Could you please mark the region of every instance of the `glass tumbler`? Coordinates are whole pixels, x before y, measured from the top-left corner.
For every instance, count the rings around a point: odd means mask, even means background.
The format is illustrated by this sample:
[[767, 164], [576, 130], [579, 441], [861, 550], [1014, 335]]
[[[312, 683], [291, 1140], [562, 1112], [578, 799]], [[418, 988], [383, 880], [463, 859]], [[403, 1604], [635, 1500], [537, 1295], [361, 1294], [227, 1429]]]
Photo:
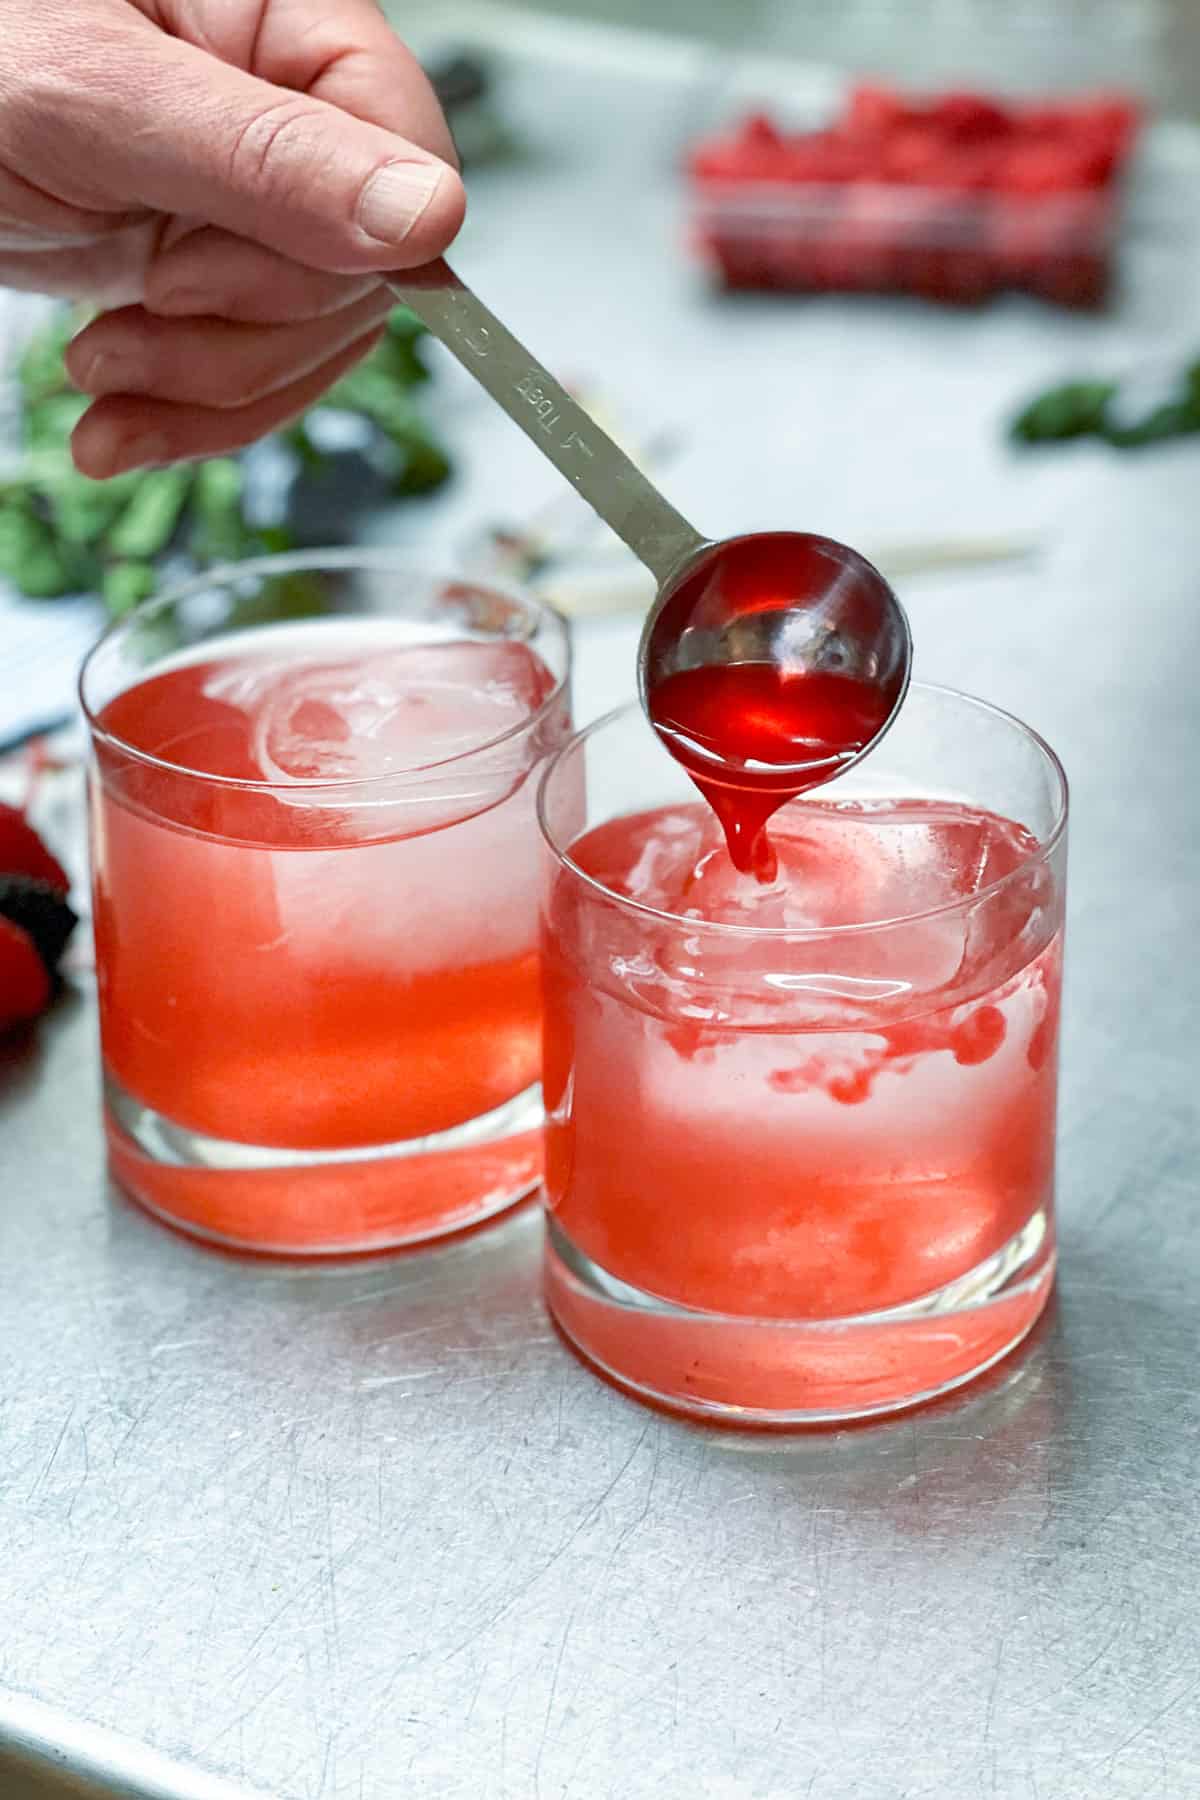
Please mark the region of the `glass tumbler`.
[[201, 576], [133, 612], [104, 636], [85, 664], [80, 690], [91, 735], [90, 814], [105, 1119], [112, 1174], [132, 1196], [176, 1226], [228, 1245], [287, 1254], [358, 1252], [420, 1241], [479, 1222], [526, 1196], [541, 1177], [541, 1131], [535, 770], [569, 733], [569, 650], [563, 622], [525, 594], [427, 572], [389, 550], [270, 557]]
[[740, 888], [706, 809], [635, 706], [607, 716], [559, 751], [542, 776], [547, 1251], [547, 1304], [563, 1333], [591, 1364], [636, 1395], [714, 1420], [783, 1425], [860, 1417], [929, 1399], [972, 1378], [1013, 1348], [1033, 1326], [1053, 1285], [1056, 1083], [1068, 792], [1058, 759], [1030, 729], [992, 707], [948, 690], [917, 685], [883, 744], [855, 770], [779, 813], [772, 826], [788, 891], [765, 896]]

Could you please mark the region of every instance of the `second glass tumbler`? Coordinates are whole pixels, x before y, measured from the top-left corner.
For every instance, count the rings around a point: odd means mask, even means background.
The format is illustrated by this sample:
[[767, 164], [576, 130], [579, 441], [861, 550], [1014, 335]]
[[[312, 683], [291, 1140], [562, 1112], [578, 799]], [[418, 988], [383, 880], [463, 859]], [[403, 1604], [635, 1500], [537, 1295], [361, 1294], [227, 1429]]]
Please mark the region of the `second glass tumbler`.
[[540, 996], [537, 960], [536, 769], [569, 730], [568, 645], [562, 621], [517, 591], [430, 574], [388, 552], [315, 553], [217, 571], [139, 609], [101, 641], [86, 665], [81, 688], [92, 735], [91, 803], [97, 964], [109, 1155], [117, 1180], [148, 1207], [193, 1232], [231, 1245], [294, 1254], [361, 1251], [423, 1240], [490, 1217], [532, 1190], [541, 1171]]

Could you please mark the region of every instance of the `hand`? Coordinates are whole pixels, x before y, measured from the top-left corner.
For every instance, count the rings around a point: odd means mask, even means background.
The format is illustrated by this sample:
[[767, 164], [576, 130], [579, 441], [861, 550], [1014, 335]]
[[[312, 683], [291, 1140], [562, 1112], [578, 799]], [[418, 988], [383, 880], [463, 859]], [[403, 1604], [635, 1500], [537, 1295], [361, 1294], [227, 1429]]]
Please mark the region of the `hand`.
[[425, 77], [371, 0], [36, 0], [0, 0], [0, 283], [98, 302], [110, 308], [77, 336], [67, 358], [72, 380], [95, 400], [76, 429], [72, 447], [78, 468], [97, 479], [133, 467], [229, 452], [248, 444], [306, 409], [375, 342], [391, 304], [378, 272], [420, 265], [443, 252], [460, 225], [465, 204], [450, 134]]

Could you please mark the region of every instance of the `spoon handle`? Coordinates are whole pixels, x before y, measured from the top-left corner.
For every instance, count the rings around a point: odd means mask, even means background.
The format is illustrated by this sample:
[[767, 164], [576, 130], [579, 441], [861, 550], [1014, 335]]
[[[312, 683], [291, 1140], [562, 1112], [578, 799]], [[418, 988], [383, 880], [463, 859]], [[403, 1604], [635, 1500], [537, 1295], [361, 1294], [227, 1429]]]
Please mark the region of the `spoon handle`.
[[424, 267], [389, 277], [388, 287], [450, 351], [654, 575], [661, 586], [706, 541], [661, 494], [625, 454], [441, 259]]

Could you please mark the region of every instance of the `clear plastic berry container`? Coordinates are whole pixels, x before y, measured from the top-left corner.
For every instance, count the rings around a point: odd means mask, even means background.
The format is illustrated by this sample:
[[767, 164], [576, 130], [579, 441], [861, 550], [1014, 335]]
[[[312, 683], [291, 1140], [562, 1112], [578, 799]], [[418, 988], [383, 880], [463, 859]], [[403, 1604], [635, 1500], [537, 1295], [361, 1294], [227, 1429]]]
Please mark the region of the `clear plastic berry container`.
[[694, 245], [725, 286], [816, 292], [911, 293], [943, 302], [971, 305], [1006, 290], [1028, 291], [1058, 304], [1090, 308], [1104, 304], [1110, 289], [1120, 222], [1122, 177], [1137, 134], [1138, 112], [1132, 100], [1116, 95], [1034, 105], [1002, 105], [984, 96], [960, 93], [914, 102], [879, 87], [859, 87], [834, 123], [822, 130], [786, 131], [761, 113], [696, 145], [689, 158]]

